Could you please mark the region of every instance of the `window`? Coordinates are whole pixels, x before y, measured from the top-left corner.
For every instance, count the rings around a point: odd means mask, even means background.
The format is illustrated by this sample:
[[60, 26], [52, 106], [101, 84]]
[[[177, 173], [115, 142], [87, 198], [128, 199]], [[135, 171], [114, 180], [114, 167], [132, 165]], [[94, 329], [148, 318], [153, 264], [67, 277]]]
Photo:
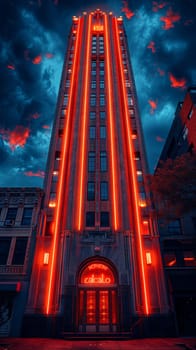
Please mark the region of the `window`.
[[60, 151], [56, 151], [55, 154], [55, 160], [60, 160], [61, 156], [61, 155]]
[[100, 119], [103, 119], [101, 120], [105, 119], [105, 115], [106, 117], [105, 112], [106, 111], [100, 111]]
[[7, 263], [11, 241], [11, 237], [6, 237], [8, 238], [0, 238], [0, 265], [6, 265]]
[[100, 215], [100, 226], [103, 227], [109, 227], [109, 212], [101, 212]]
[[70, 87], [70, 80], [66, 80], [66, 84], [65, 85], [66, 87]]
[[104, 76], [104, 70], [102, 69], [101, 68], [99, 72], [100, 76]]
[[96, 135], [96, 127], [94, 126], [90, 126], [89, 131], [89, 135], [90, 139], [95, 139]]
[[7, 214], [6, 216], [5, 225], [12, 224], [14, 224], [14, 222], [16, 218], [17, 212], [17, 208], [8, 208]]
[[96, 89], [96, 80], [93, 80], [91, 83], [91, 87], [92, 89]]
[[91, 201], [92, 199], [92, 201], [95, 200], [95, 182], [91, 181], [90, 180], [87, 184], [87, 200]]
[[95, 170], [95, 152], [89, 152], [88, 157], [88, 171], [90, 172], [94, 172]]
[[96, 61], [92, 61], [91, 66], [92, 68], [96, 68]]
[[95, 226], [95, 212], [87, 212], [86, 215], [86, 227], [91, 227]]
[[182, 234], [181, 224], [180, 219], [175, 219], [177, 220], [171, 221], [168, 225], [168, 233], [175, 234]]
[[108, 200], [108, 182], [104, 181], [103, 180], [100, 184], [100, 199], [103, 200]]
[[68, 104], [68, 95], [66, 94], [64, 95], [63, 106], [67, 106]]
[[105, 106], [105, 95], [104, 94], [100, 94], [100, 106]]
[[104, 80], [100, 80], [100, 89], [104, 89]]
[[92, 111], [90, 111], [90, 119], [95, 119], [96, 117], [96, 112]]
[[31, 223], [33, 208], [24, 208], [23, 211], [23, 215], [21, 224], [24, 225], [30, 225]]
[[96, 106], [96, 94], [91, 94], [90, 99], [90, 105], [92, 106]]
[[24, 263], [26, 252], [27, 242], [28, 238], [26, 237], [22, 237], [24, 238], [17, 238], [16, 241], [13, 257], [12, 261], [12, 265], [23, 265]]
[[105, 151], [101, 151], [100, 154], [100, 169], [102, 172], [107, 171], [107, 155]]
[[104, 126], [100, 126], [100, 137], [101, 139], [105, 139], [106, 137], [106, 127]]
[[100, 61], [99, 63], [99, 67], [102, 68], [104, 67], [104, 61]]

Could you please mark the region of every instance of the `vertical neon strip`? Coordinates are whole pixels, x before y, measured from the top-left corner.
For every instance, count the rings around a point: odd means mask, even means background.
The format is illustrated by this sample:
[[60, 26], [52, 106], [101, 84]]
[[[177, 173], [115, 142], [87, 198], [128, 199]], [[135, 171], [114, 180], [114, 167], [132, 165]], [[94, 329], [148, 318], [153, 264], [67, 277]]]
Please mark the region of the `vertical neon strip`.
[[146, 314], [149, 314], [149, 305], [146, 279], [144, 263], [144, 256], [142, 243], [141, 228], [141, 219], [139, 211], [139, 203], [138, 196], [137, 181], [136, 172], [133, 154], [133, 147], [131, 139], [131, 133], [129, 119], [128, 110], [127, 106], [126, 93], [124, 77], [122, 59], [120, 48], [120, 44], [119, 40], [118, 29], [117, 19], [115, 18], [116, 41], [117, 43], [118, 57], [120, 65], [120, 71], [122, 84], [123, 94], [123, 100], [124, 104], [125, 116], [127, 136], [128, 145], [132, 179], [133, 189], [133, 194], [135, 206], [135, 211], [137, 230], [138, 239], [139, 247], [139, 255], [141, 267], [141, 271], [143, 288], [145, 311]]
[[89, 97], [88, 93], [89, 81], [89, 72], [90, 50], [90, 45], [91, 23], [91, 13], [88, 18], [88, 24], [87, 45], [87, 51], [85, 69], [84, 93], [84, 99], [82, 112], [81, 121], [82, 119], [81, 138], [82, 136], [81, 145], [80, 160], [79, 179], [79, 184], [78, 211], [78, 219], [77, 228], [80, 232], [81, 229], [82, 223], [82, 204], [83, 200], [84, 178], [85, 175], [84, 170], [84, 162], [85, 154], [86, 134], [87, 116]]
[[79, 19], [78, 22], [77, 36], [76, 40], [75, 53], [74, 57], [72, 75], [70, 84], [69, 103], [68, 101], [67, 117], [65, 131], [63, 139], [62, 150], [62, 158], [61, 165], [59, 173], [59, 184], [57, 194], [58, 195], [55, 215], [54, 226], [54, 231], [53, 242], [51, 252], [51, 261], [49, 273], [49, 278], [47, 287], [46, 304], [46, 314], [49, 314], [52, 300], [52, 296], [54, 281], [55, 265], [57, 250], [57, 239], [59, 231], [59, 227], [61, 210], [62, 205], [65, 170], [66, 159], [68, 146], [68, 142], [70, 134], [70, 124], [71, 114], [70, 116], [71, 105], [75, 92], [73, 89], [75, 73], [77, 68], [77, 59], [78, 55], [79, 39], [81, 23], [81, 19]]
[[108, 108], [109, 124], [110, 136], [111, 158], [112, 181], [113, 211], [114, 230], [117, 230], [118, 228], [119, 223], [117, 209], [117, 190], [118, 188], [116, 178], [117, 171], [115, 171], [116, 158], [115, 151], [115, 141], [114, 122], [113, 118], [114, 114], [112, 100], [112, 92], [111, 71], [110, 67], [112, 59], [111, 61], [109, 43], [108, 23], [108, 19], [106, 14], [104, 14], [105, 22], [105, 32], [106, 46], [105, 44], [106, 55], [107, 75], [108, 89], [107, 93], [108, 99], [107, 97]]

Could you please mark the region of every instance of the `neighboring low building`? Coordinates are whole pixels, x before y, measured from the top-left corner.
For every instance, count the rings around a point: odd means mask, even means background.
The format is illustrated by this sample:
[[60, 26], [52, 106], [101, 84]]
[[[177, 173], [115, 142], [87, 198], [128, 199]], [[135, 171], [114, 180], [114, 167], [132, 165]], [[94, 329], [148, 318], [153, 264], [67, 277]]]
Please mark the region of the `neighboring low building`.
[[[195, 335], [196, 313], [196, 228], [196, 210], [194, 209], [187, 214], [165, 224], [159, 220], [159, 229], [162, 253], [166, 276], [167, 278], [170, 301], [175, 312], [177, 323], [177, 330], [180, 335]], [[169, 158], [175, 159], [176, 157], [188, 152], [196, 151], [196, 87], [190, 87], [187, 91], [184, 101], [178, 104], [175, 117], [168, 136], [159, 161], [164, 161]]]
[[21, 325], [26, 303], [30, 276], [35, 244], [37, 225], [39, 215], [43, 196], [43, 191], [39, 188], [0, 188], [0, 336], [19, 336], [21, 332]]

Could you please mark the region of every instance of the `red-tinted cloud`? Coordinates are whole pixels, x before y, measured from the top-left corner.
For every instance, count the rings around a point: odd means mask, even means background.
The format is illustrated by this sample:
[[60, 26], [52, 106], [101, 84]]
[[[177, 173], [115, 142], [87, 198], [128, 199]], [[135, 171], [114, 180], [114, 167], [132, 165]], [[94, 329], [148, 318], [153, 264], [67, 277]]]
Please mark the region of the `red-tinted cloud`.
[[156, 136], [156, 141], [159, 142], [164, 142], [165, 140], [165, 139], [159, 136]]
[[152, 10], [155, 12], [158, 12], [158, 10], [163, 8], [168, 4], [165, 2], [159, 3], [155, 1], [153, 1], [153, 6]]
[[6, 66], [8, 67], [7, 68], [11, 70], [15, 70], [15, 66], [11, 64], [10, 64]]
[[58, 5], [58, 0], [54, 0], [54, 4], [57, 5]]
[[182, 88], [182, 89], [186, 88], [186, 80], [184, 78], [178, 79], [171, 73], [169, 73], [170, 84], [171, 82], [170, 86], [174, 88]]
[[148, 48], [152, 50], [152, 53], [155, 53], [156, 52], [155, 43], [154, 41], [151, 41], [147, 47]]
[[174, 13], [171, 8], [167, 11], [167, 12], [165, 17], [161, 17], [160, 20], [164, 22], [163, 30], [164, 28], [164, 30], [168, 30], [172, 28], [173, 26], [174, 28], [174, 23], [179, 21], [181, 17], [178, 13]]
[[155, 109], [157, 108], [157, 102], [152, 100], [148, 100], [149, 105], [150, 103], [151, 109], [151, 114], [153, 114]]
[[39, 55], [35, 57], [32, 61], [33, 64], [40, 64], [42, 60], [42, 59], [41, 55]]
[[40, 171], [40, 170], [36, 172], [28, 171], [23, 173], [25, 174], [25, 175], [30, 177], [34, 176], [35, 177], [39, 177], [44, 178], [45, 174], [44, 171]]
[[9, 143], [10, 148], [14, 151], [16, 147], [24, 147], [30, 134], [30, 129], [26, 127], [18, 125], [17, 125], [13, 131], [9, 130], [1, 129], [0, 132], [2, 134], [2, 138]]
[[46, 52], [45, 57], [49, 59], [53, 57], [53, 54], [51, 53], [47, 53]]
[[160, 76], [164, 76], [165, 74], [164, 70], [162, 70], [159, 68], [156, 70], [159, 72]]
[[50, 126], [48, 125], [43, 125], [42, 128], [45, 129], [50, 129]]
[[134, 12], [128, 8], [128, 2], [126, 1], [122, 1], [124, 7], [120, 10], [126, 14], [124, 15], [128, 18], [126, 19], [130, 19], [134, 16]]

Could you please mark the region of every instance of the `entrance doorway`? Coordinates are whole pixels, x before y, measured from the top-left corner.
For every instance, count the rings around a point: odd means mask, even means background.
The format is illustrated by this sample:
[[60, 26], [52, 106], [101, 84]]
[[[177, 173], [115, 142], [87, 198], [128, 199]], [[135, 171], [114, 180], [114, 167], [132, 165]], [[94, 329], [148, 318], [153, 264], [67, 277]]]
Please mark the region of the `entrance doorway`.
[[117, 314], [117, 290], [116, 279], [112, 270], [108, 265], [100, 261], [96, 261], [85, 266], [80, 275], [79, 284], [79, 305], [78, 326], [80, 332], [115, 332], [117, 328], [118, 319]]

